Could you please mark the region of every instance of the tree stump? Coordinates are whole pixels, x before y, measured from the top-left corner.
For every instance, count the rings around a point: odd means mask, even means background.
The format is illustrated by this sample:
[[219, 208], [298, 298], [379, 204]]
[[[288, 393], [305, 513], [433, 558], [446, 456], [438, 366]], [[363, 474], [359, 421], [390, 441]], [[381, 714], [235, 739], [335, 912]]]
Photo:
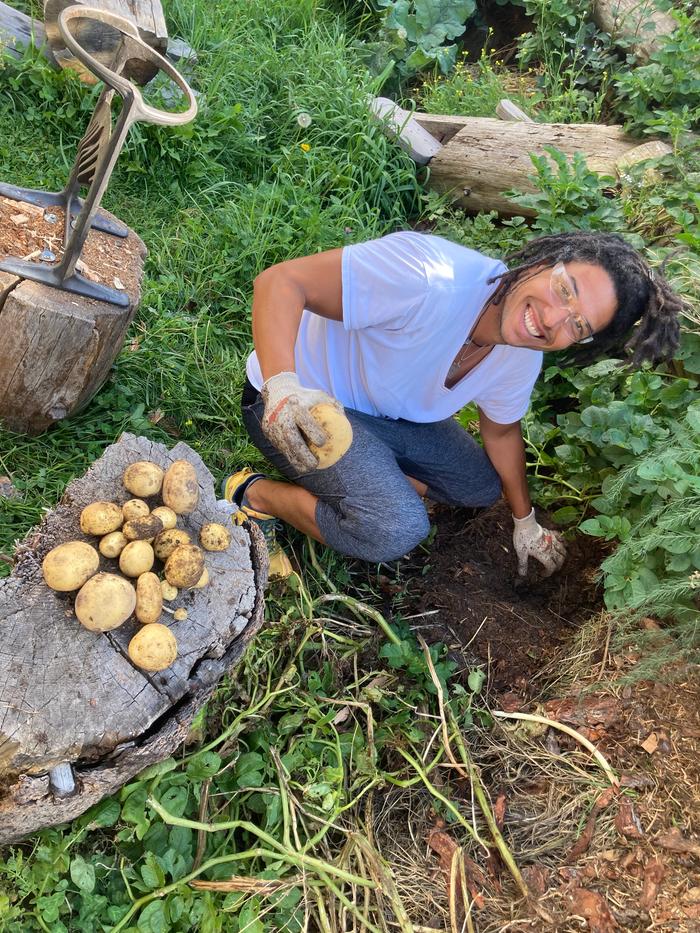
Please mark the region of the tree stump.
[[[44, 22], [47, 40], [57, 62], [62, 67], [67, 67], [77, 71], [85, 83], [95, 83], [97, 79], [72, 54], [66, 47], [58, 28], [58, 18], [63, 9], [75, 4], [107, 11], [115, 14], [134, 23], [142, 40], [160, 54], [165, 55], [168, 42], [168, 33], [160, 0], [44, 0]], [[116, 29], [99, 24], [95, 20], [79, 19], [74, 34], [82, 48], [110, 68], [121, 45], [121, 36]], [[140, 84], [145, 84], [153, 78], [159, 69], [151, 62], [131, 57], [123, 69], [124, 76]]]
[[[14, 431], [36, 434], [85, 406], [104, 382], [121, 347], [139, 302], [146, 247], [133, 231], [124, 239], [92, 229], [82, 252], [83, 265], [79, 267], [86, 276], [109, 286], [123, 288], [129, 297], [129, 306], [124, 308], [105, 302], [86, 298], [0, 271], [0, 421]], [[32, 204], [0, 197], [0, 258], [9, 255], [38, 258], [43, 249], [51, 249], [60, 261], [63, 225], [63, 210], [54, 208], [55, 221], [49, 224], [45, 219], [49, 212]]]
[[[138, 771], [170, 755], [185, 738], [192, 719], [210, 695], [221, 676], [234, 667], [263, 621], [263, 594], [269, 564], [263, 537], [257, 526], [232, 526], [225, 504], [217, 502], [212, 477], [199, 456], [183, 442], [170, 450], [145, 438], [124, 434], [84, 475], [69, 485], [61, 501], [18, 547], [12, 576], [0, 582], [0, 629], [2, 633], [0, 671], [0, 843], [16, 840], [38, 829], [71, 820], [131, 779]], [[166, 467], [176, 459], [186, 459], [197, 468], [201, 500], [193, 515], [179, 517], [178, 526], [190, 532], [194, 541], [204, 521], [219, 521], [231, 528], [232, 541], [227, 551], [205, 553], [211, 582], [202, 590], [182, 591], [170, 608], [186, 607], [188, 619], [168, 623], [178, 642], [178, 657], [170, 669], [153, 674], [134, 667], [127, 655], [128, 641], [141, 626], [133, 618], [111, 632], [100, 634], [83, 629], [73, 613], [74, 595], [52, 592], [42, 580], [41, 561], [48, 551], [67, 540], [97, 541], [80, 532], [79, 513], [91, 501], [100, 499], [122, 503], [131, 497], [120, 481], [126, 466], [144, 458]], [[66, 761], [73, 766], [77, 791], [67, 798], [53, 795], [47, 772]], [[101, 557], [101, 570], [115, 572], [115, 562]]]
[[440, 192], [451, 194], [460, 205], [472, 212], [493, 210], [503, 215], [535, 216], [535, 210], [520, 207], [502, 194], [505, 190], [516, 189], [525, 193], [535, 192], [536, 188], [528, 177], [535, 172], [529, 154], [546, 155], [544, 146], [554, 146], [570, 157], [579, 152], [585, 156], [588, 167], [593, 171], [615, 176], [619, 160], [629, 160], [630, 153], [640, 145], [639, 141], [625, 134], [621, 127], [590, 124], [547, 124], [505, 121], [489, 118], [454, 117], [416, 112], [414, 119], [444, 145], [430, 161], [429, 185]]

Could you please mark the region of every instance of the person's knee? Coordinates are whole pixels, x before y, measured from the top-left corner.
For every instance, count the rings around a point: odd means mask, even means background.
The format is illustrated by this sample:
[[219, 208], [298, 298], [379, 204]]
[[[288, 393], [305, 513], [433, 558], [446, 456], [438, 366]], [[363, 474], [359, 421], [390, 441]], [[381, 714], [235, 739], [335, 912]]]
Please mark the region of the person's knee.
[[426, 512], [421, 503], [419, 508], [408, 511], [404, 510], [393, 514], [392, 519], [385, 518], [380, 529], [375, 525], [374, 531], [368, 538], [367, 543], [370, 554], [366, 559], [372, 562], [386, 562], [399, 559], [419, 545], [428, 536], [430, 529], [430, 523]]
[[376, 507], [367, 510], [361, 509], [346, 517], [345, 526], [347, 530], [352, 527], [353, 555], [373, 563], [388, 562], [404, 556], [424, 540], [430, 531], [430, 523], [422, 502], [418, 501], [405, 503], [386, 502], [386, 508]]

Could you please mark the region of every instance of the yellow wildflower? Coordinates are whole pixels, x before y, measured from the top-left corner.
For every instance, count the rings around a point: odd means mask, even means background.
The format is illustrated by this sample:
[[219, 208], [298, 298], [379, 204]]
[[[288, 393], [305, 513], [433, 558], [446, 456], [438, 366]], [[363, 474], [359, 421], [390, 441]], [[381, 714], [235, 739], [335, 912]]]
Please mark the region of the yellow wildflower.
[[301, 148], [303, 152], [309, 152], [311, 148], [310, 144], [303, 142], [305, 143], [300, 143], [300, 148]]

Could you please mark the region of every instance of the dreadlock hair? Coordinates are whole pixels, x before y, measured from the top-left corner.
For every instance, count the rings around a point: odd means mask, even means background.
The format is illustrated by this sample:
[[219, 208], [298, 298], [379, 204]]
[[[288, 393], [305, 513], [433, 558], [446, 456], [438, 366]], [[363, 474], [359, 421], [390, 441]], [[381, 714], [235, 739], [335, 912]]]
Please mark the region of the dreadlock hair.
[[[679, 344], [680, 327], [678, 317], [685, 304], [659, 271], [652, 271], [637, 250], [618, 234], [582, 231], [573, 231], [533, 239], [518, 251], [506, 257], [506, 262], [514, 268], [490, 280], [500, 282], [491, 300], [499, 304], [509, 289], [522, 279], [536, 273], [537, 267], [553, 267], [556, 263], [576, 261], [600, 266], [607, 272], [613, 283], [617, 299], [617, 308], [611, 324], [595, 335], [592, 343], [575, 349], [575, 358], [580, 362], [588, 362], [610, 351], [619, 352], [623, 349], [631, 351], [633, 366], [648, 361], [655, 363], [672, 359]], [[623, 344], [622, 339], [632, 330], [631, 338]]]

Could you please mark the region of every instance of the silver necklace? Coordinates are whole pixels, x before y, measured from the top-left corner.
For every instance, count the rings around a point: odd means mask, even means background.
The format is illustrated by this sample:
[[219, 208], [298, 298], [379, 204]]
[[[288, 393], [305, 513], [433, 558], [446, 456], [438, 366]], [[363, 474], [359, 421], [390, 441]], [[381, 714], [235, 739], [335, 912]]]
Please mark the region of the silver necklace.
[[458, 371], [463, 364], [469, 359], [477, 354], [481, 350], [489, 350], [494, 347], [491, 345], [484, 345], [478, 344], [467, 338], [459, 353], [450, 366], [447, 375], [451, 375]]

